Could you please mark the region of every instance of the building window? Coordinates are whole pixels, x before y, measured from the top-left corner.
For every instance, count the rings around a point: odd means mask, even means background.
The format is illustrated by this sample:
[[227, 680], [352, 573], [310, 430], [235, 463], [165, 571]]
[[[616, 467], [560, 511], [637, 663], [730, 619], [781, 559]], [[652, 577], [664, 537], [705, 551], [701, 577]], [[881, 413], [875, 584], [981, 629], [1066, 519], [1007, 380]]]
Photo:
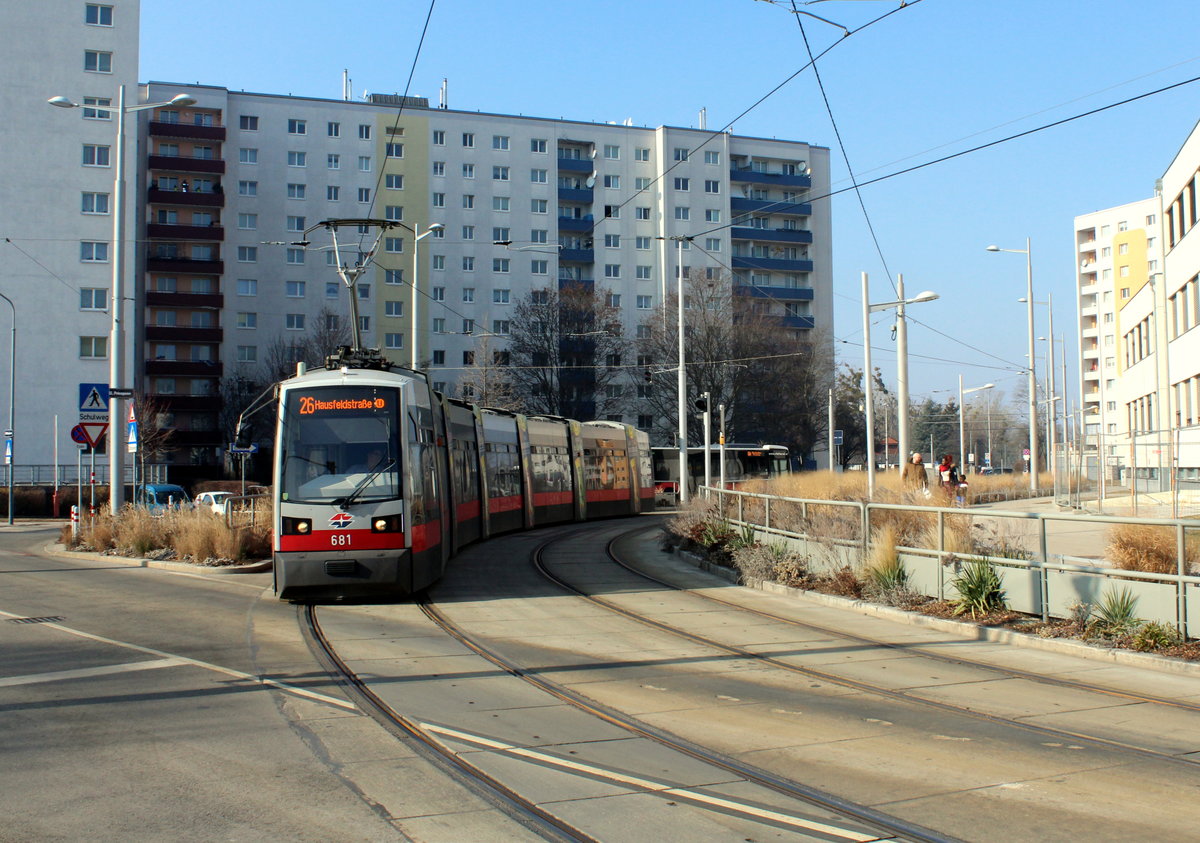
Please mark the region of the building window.
[[494, 135], [492, 141], [492, 148], [496, 150], [509, 150], [509, 136], [498, 135]]
[[603, 185], [605, 188], [616, 189], [620, 188], [620, 175], [605, 175], [603, 178]]
[[400, 237], [387, 237], [384, 239], [385, 251], [391, 253], [402, 253], [404, 248], [404, 238]]
[[404, 271], [401, 269], [388, 269], [384, 271], [384, 283], [390, 285], [404, 285]]
[[650, 161], [650, 155], [651, 151], [650, 148], [635, 148], [635, 161], [644, 162]]
[[253, 312], [238, 312], [236, 318], [236, 324], [238, 329], [257, 329], [257, 313]]
[[290, 265], [301, 265], [305, 263], [305, 252], [303, 248], [286, 248], [286, 262]]
[[[473, 334], [475, 323], [474, 319], [462, 319], [462, 333], [468, 335]], [[473, 352], [464, 352], [464, 364], [473, 364]], [[471, 359], [468, 360], [467, 355], [471, 355]]]
[[474, 240], [475, 235], [475, 227], [472, 225], [463, 225], [461, 229], [461, 236], [464, 241]]
[[510, 168], [507, 166], [497, 166], [493, 166], [493, 172], [492, 179], [498, 181], [510, 181]]
[[84, 70], [88, 72], [105, 73], [112, 73], [112, 53], [104, 51], [85, 50]]
[[651, 209], [648, 207], [635, 207], [635, 218], [638, 220], [651, 220]]
[[714, 209], [706, 209], [705, 214], [705, 222], [718, 223], [721, 221], [721, 214], [720, 210]]
[[97, 167], [109, 167], [111, 162], [110, 151], [110, 147], [106, 145], [102, 145], [84, 144], [82, 148], [82, 162], [83, 166]]
[[635, 249], [640, 250], [650, 250], [651, 246], [651, 237], [647, 237], [639, 236], [635, 238]]
[[359, 124], [358, 129], [358, 137], [363, 140], [371, 140], [371, 132], [372, 128], [370, 124]]
[[303, 281], [286, 281], [285, 286], [286, 296], [290, 298], [304, 298], [307, 284]]
[[536, 214], [548, 214], [548, 200], [544, 199], [531, 199], [531, 213]]
[[285, 328], [289, 330], [304, 330], [305, 326], [305, 314], [289, 313], [285, 317]]
[[305, 152], [301, 151], [289, 151], [287, 155], [287, 162], [289, 167], [306, 167], [306, 163], [307, 157]]
[[433, 255], [431, 258], [431, 266], [433, 270], [445, 270], [445, 255]]
[[91, 97], [84, 97], [82, 113], [84, 119], [103, 120], [111, 120], [111, 111], [101, 107], [111, 106], [111, 98]]
[[252, 115], [241, 115], [239, 118], [239, 128], [244, 131], [257, 131], [258, 127], [259, 117]]
[[404, 189], [404, 178], [402, 174], [387, 174], [385, 177], [385, 188], [392, 190], [400, 190]]
[[93, 4], [90, 3], [85, 5], [85, 23], [90, 25], [110, 27], [113, 25], [113, 7], [109, 5]]
[[287, 124], [287, 128], [288, 134], [299, 135], [305, 135], [307, 132], [306, 120], [296, 119], [288, 119]]
[[475, 266], [474, 264], [475, 258], [472, 256], [463, 256], [462, 261], [462, 271], [474, 271]]
[[103, 288], [81, 288], [80, 293], [80, 308], [83, 310], [98, 310], [102, 311], [107, 309], [107, 290]]
[[510, 332], [510, 322], [507, 320], [493, 320], [492, 327], [492, 333], [499, 335], [508, 335]]
[[257, 362], [257, 346], [238, 345], [237, 348], [237, 362], [250, 363]]
[[253, 246], [237, 246], [237, 258], [238, 262], [247, 263], [252, 263], [257, 261], [257, 247]]
[[705, 245], [705, 250], [712, 252], [721, 252], [721, 240], [718, 238], [706, 238]]
[[685, 177], [676, 177], [674, 180], [674, 189], [681, 191], [690, 191], [690, 179]]
[[674, 210], [675, 211], [674, 216], [676, 220], [690, 220], [690, 208], [686, 206], [676, 206]]
[[547, 151], [547, 143], [545, 139], [531, 139], [530, 148], [531, 152], [534, 153], [545, 154]]
[[432, 133], [432, 144], [440, 146], [445, 145], [445, 134], [444, 130], [434, 130]]
[[531, 274], [536, 275], [544, 275], [548, 274], [548, 261], [544, 260], [531, 260]]
[[109, 201], [110, 195], [106, 193], [83, 192], [81, 198], [81, 211], [84, 214], [105, 215], [109, 214]]
[[302, 216], [287, 216], [287, 230], [293, 232], [304, 232], [306, 217]]
[[371, 172], [372, 164], [370, 156], [358, 156], [358, 168], [360, 172]]
[[673, 155], [675, 161], [680, 162], [684, 162], [688, 161], [689, 155], [689, 150], [686, 148], [675, 148]]
[[636, 298], [636, 307], [640, 310], [648, 310], [652, 309], [652, 296], [648, 295], [638, 295]]
[[462, 207], [465, 209], [474, 209], [474, 202], [475, 198], [474, 195], [468, 194], [464, 194], [462, 197]]
[[390, 142], [385, 145], [385, 157], [398, 159], [404, 157], [404, 144], [402, 143]]
[[257, 296], [257, 279], [237, 279], [236, 286], [238, 296]]
[[462, 177], [465, 179], [474, 179], [475, 175], [475, 165], [470, 163], [464, 163], [462, 166]]
[[717, 180], [705, 180], [704, 185], [705, 193], [712, 194], [720, 194], [720, 182]]
[[506, 258], [493, 258], [493, 264], [492, 271], [496, 273], [509, 273], [510, 269], [510, 259]]
[[394, 350], [403, 349], [403, 333], [385, 333], [384, 342], [384, 347], [388, 349]]
[[93, 359], [107, 358], [107, 346], [108, 338], [104, 336], [81, 336], [79, 346], [80, 350], [78, 355], [82, 358]]
[[543, 184], [547, 183], [547, 169], [531, 169], [530, 174], [530, 181], [533, 183], [539, 183]]
[[606, 264], [604, 268], [605, 278], [616, 279], [621, 278], [621, 269], [619, 264]]
[[371, 200], [371, 188], [359, 187], [357, 193], [357, 201], [361, 203], [369, 203]]
[[636, 278], [639, 280], [651, 280], [651, 266], [647, 265], [638, 265], [636, 268]]
[[287, 186], [287, 198], [292, 199], [306, 199], [306, 185], [301, 183], [289, 183]]
[[620, 248], [620, 234], [606, 234], [604, 237], [604, 243], [606, 248]]
[[326, 196], [327, 194], [327, 201], [338, 201], [340, 197], [340, 186], [327, 186]]
[[392, 221], [402, 221], [404, 217], [404, 210], [403, 206], [389, 205], [385, 207], [385, 219]]
[[80, 260], [84, 262], [107, 262], [109, 258], [108, 255], [109, 245], [107, 242], [93, 241], [82, 241], [80, 245]]
[[704, 158], [705, 164], [718, 165], [720, 164], [720, 151], [705, 151]]
[[499, 212], [508, 212], [510, 209], [510, 197], [497, 196], [493, 198], [493, 210]]
[[461, 138], [462, 146], [465, 148], [474, 148], [475, 142], [475, 138], [473, 133], [469, 133], [463, 132]]
[[604, 214], [605, 218], [620, 219], [620, 206], [614, 205], [604, 205]]
[[475, 298], [475, 289], [470, 287], [464, 287], [462, 291], [462, 301], [469, 303], [474, 302]]

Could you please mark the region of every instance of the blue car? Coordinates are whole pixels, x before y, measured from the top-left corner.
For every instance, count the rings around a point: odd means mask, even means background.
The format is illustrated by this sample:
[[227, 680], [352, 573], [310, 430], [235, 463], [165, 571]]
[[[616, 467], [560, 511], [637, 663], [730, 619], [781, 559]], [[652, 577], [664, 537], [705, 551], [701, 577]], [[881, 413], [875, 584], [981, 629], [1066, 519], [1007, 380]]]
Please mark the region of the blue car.
[[147, 484], [139, 490], [137, 498], [137, 505], [146, 509], [155, 515], [162, 515], [168, 508], [177, 510], [185, 508], [192, 509], [191, 498], [183, 487], [173, 484]]

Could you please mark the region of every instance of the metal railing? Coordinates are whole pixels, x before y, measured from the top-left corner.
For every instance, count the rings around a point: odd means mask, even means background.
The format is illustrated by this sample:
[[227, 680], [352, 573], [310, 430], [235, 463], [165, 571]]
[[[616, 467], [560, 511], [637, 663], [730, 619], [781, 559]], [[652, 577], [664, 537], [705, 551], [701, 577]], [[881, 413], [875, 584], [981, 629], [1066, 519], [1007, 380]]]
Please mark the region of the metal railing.
[[[1106, 586], [1118, 582], [1135, 593], [1147, 619], [1168, 622], [1184, 634], [1200, 638], [1200, 577], [1190, 572], [1187, 557], [1188, 530], [1200, 531], [1200, 523], [1183, 519], [1046, 513], [795, 498], [702, 486], [709, 499], [715, 498], [720, 515], [733, 526], [753, 530], [757, 539], [784, 543], [813, 561], [824, 560], [827, 568], [861, 568], [874, 548], [875, 527], [900, 514], [923, 514], [937, 537], [930, 547], [897, 546], [896, 551], [909, 570], [911, 587], [931, 597], [947, 598], [947, 572], [956, 572], [964, 560], [985, 559], [1008, 572], [1011, 581], [1025, 590], [1012, 593], [1011, 608], [1046, 618], [1071, 616], [1071, 607], [1083, 603], [1096, 604]], [[1170, 528], [1174, 533], [1174, 573], [1148, 573], [1111, 567], [1107, 561], [1066, 552], [1052, 553], [1051, 547], [1092, 540], [1098, 525], [1129, 525]], [[947, 548], [947, 526], [953, 518], [955, 527], [972, 529], [991, 521], [1019, 525], [1013, 535], [1001, 539], [1000, 546], [975, 553], [958, 552]], [[1092, 526], [1079, 533], [1055, 536], [1055, 525]]]

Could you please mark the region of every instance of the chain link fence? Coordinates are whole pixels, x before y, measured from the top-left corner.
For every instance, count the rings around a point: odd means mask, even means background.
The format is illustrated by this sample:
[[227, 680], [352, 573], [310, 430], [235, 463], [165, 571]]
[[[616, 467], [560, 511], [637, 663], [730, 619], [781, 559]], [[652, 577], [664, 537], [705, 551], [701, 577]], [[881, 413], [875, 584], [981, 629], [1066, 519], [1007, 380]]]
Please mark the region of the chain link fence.
[[1054, 489], [1057, 503], [1091, 513], [1159, 518], [1200, 518], [1200, 449], [1200, 444], [1184, 440], [1177, 429], [1147, 432], [1133, 435], [1096, 433], [1085, 435], [1073, 442], [1057, 444], [1055, 456]]

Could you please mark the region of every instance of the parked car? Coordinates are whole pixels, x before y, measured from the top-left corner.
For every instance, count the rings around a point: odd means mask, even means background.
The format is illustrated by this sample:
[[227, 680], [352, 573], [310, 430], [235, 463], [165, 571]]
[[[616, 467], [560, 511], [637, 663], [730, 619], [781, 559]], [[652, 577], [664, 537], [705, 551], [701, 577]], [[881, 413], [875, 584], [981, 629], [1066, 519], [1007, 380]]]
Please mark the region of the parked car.
[[183, 487], [173, 484], [147, 484], [138, 491], [137, 504], [147, 509], [154, 515], [162, 515], [168, 508], [178, 510], [192, 505], [190, 497]]
[[208, 508], [216, 514], [221, 515], [225, 514], [225, 508], [227, 500], [235, 495], [231, 492], [223, 491], [208, 491], [197, 494], [194, 501], [194, 505], [197, 510]]

